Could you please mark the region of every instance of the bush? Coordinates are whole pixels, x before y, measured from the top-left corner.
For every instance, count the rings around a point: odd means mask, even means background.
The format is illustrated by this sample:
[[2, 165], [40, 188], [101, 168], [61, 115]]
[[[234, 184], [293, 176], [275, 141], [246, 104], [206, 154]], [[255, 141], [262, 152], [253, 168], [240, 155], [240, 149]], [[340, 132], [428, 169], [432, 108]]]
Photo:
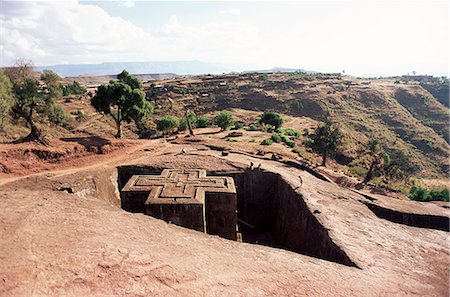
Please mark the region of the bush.
[[222, 111], [216, 116], [215, 120], [215, 124], [221, 128], [222, 130], [226, 130], [227, 129], [231, 126], [233, 125], [233, 119], [232, 114], [226, 111]]
[[264, 139], [261, 143], [261, 145], [270, 145], [274, 142], [270, 139]]
[[74, 94], [79, 95], [84, 94], [86, 93], [86, 89], [79, 84], [78, 82], [74, 81], [73, 83], [65, 86], [63, 86], [63, 95], [66, 96]]
[[285, 137], [284, 139], [283, 137], [283, 142], [290, 147], [293, 148], [296, 146], [295, 141], [288, 139], [290, 138]]
[[[179, 131], [184, 131], [188, 129], [188, 124], [186, 118], [187, 117], [183, 117], [180, 122], [178, 127]], [[197, 125], [197, 119], [196, 115], [192, 112], [190, 113], [189, 113], [188, 117], [191, 124], [192, 128], [195, 128]]]
[[278, 143], [282, 141], [282, 138], [280, 134], [278, 133], [273, 133], [271, 139], [274, 142]]
[[267, 124], [268, 125], [263, 125], [262, 130], [264, 132], [271, 133], [277, 130], [274, 127], [274, 126]]
[[63, 126], [69, 123], [73, 120], [72, 116], [68, 113], [61, 107], [58, 105], [54, 104], [50, 107], [49, 111], [48, 118], [50, 122], [56, 125], [59, 125]]
[[175, 119], [170, 116], [166, 115], [161, 118], [156, 122], [157, 128], [158, 131], [162, 131], [163, 133], [167, 133], [173, 131], [177, 128], [179, 124], [178, 120]]
[[437, 190], [433, 190], [429, 191], [428, 189], [420, 187], [415, 186], [411, 188], [410, 193], [408, 196], [411, 200], [418, 201], [426, 202], [429, 201], [442, 201], [449, 202], [450, 194], [449, 190], [445, 189], [441, 191]]
[[281, 116], [278, 113], [274, 112], [264, 112], [259, 121], [262, 124], [266, 125], [270, 125], [276, 128], [276, 129], [281, 127], [283, 122], [283, 120]]
[[287, 129], [283, 129], [282, 132], [284, 134], [290, 136], [300, 137], [301, 136], [301, 132], [297, 130], [290, 128], [285, 128]]
[[197, 119], [197, 127], [200, 128], [206, 128], [210, 126], [210, 123], [208, 118], [206, 117], [201, 117]]
[[243, 128], [243, 124], [240, 122], [235, 122], [234, 128], [237, 129], [235, 130], [242, 129]]
[[249, 131], [258, 131], [258, 127], [256, 125], [252, 124], [246, 129]]

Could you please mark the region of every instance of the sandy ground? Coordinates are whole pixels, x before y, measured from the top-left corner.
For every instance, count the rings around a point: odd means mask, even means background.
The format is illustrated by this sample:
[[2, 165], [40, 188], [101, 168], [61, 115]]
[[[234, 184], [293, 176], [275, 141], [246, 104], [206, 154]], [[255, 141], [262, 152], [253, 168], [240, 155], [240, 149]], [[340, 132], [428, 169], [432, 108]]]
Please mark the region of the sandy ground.
[[[229, 144], [233, 152], [226, 156], [205, 146], [209, 141], [175, 144], [160, 140], [130, 142], [102, 154], [85, 154], [79, 157], [68, 158], [49, 166], [36, 163], [37, 168], [0, 176], [0, 197], [2, 204], [0, 215], [0, 296], [277, 296], [449, 296], [448, 269], [449, 259], [448, 232], [397, 224], [377, 217], [362, 203], [368, 199], [351, 190], [319, 179], [304, 171], [270, 159], [241, 153], [239, 145]], [[158, 168], [207, 168], [211, 170], [231, 171], [248, 167], [250, 163], [261, 164], [262, 169], [280, 174], [303, 198], [310, 210], [328, 231], [331, 238], [360, 268], [355, 268], [279, 249], [231, 241], [178, 227], [144, 215], [128, 213], [120, 209], [117, 188], [117, 166], [125, 164], [143, 164]], [[377, 203], [386, 207], [417, 213], [449, 216], [449, 210], [436, 205], [400, 200], [378, 194]], [[59, 190], [70, 187], [72, 194]], [[187, 153], [179, 154], [184, 147]]]

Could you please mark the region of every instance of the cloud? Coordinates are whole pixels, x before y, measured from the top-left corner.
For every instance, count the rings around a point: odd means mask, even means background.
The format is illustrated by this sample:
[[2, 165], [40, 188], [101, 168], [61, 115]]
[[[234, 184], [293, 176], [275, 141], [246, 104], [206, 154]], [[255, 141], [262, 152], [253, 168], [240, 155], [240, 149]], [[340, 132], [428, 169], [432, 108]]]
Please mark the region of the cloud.
[[135, 4], [133, 0], [124, 0], [126, 1], [121, 1], [119, 4], [119, 6], [130, 8], [135, 6]]
[[36, 65], [69, 61], [73, 63], [84, 63], [124, 59], [128, 60], [134, 57], [149, 54], [158, 50], [157, 43], [152, 36], [141, 28], [136, 26], [120, 17], [112, 17], [104, 10], [98, 6], [81, 4], [77, 1], [70, 2], [4, 2], [4, 8], [0, 13], [2, 20], [2, 30], [1, 65], [10, 65], [18, 57], [32, 59]]
[[221, 10], [220, 9], [219, 14], [224, 15], [231, 15], [235, 16], [240, 15], [240, 10], [238, 9], [231, 9], [227, 10]]

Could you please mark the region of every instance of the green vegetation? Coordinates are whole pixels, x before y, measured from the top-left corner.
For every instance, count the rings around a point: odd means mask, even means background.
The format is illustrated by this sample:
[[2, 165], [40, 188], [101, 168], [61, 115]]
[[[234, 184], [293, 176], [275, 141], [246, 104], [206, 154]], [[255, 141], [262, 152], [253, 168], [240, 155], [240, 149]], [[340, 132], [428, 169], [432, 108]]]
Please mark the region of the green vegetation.
[[13, 116], [17, 118], [23, 118], [27, 123], [30, 128], [30, 134], [25, 138], [29, 140], [37, 140], [44, 144], [48, 143], [43, 139], [41, 130], [35, 125], [35, 114], [40, 113], [45, 113], [50, 109], [53, 102], [51, 97], [40, 89], [38, 81], [31, 77], [25, 77], [23, 78], [18, 78], [13, 84], [13, 92], [15, 96], [15, 101], [12, 107]]
[[274, 142], [270, 139], [264, 139], [261, 143], [261, 145], [270, 145]]
[[448, 189], [440, 190], [442, 191], [436, 190], [431, 190], [431, 191], [425, 188], [415, 186], [411, 188], [410, 193], [408, 196], [411, 200], [426, 202], [429, 201], [442, 201], [449, 202], [450, 194], [449, 190]]
[[289, 136], [293, 136], [297, 138], [301, 136], [301, 132], [297, 130], [290, 128], [286, 128], [284, 129], [280, 129], [281, 133], [286, 135]]
[[40, 79], [46, 84], [47, 88], [48, 91], [51, 97], [56, 98], [60, 98], [63, 94], [62, 88], [60, 82], [62, 80], [60, 76], [54, 72], [50, 70], [43, 70], [42, 75], [41, 73]]
[[277, 129], [281, 127], [283, 123], [283, 119], [282, 118], [278, 113], [274, 112], [264, 112], [259, 121], [260, 124], [266, 125], [270, 125]]
[[242, 122], [237, 121], [237, 122], [234, 123], [234, 129], [238, 130], [243, 128], [244, 127], [242, 123]]
[[206, 128], [210, 126], [210, 122], [208, 118], [206, 117], [199, 117], [197, 120], [197, 127], [200, 128]]
[[247, 128], [247, 131], [258, 131], [258, 127], [256, 125], [252, 124]]
[[108, 85], [102, 84], [104, 85], [99, 86], [96, 94], [91, 101], [91, 105], [98, 111], [111, 116], [116, 123], [117, 129], [116, 137], [121, 139], [122, 135], [121, 124], [123, 121], [128, 122], [134, 121], [138, 122], [147, 117], [153, 112], [153, 105], [145, 99], [145, 94], [141, 88], [141, 84], [137, 78], [131, 77], [125, 70], [120, 74], [118, 76], [119, 80], [111, 80]]
[[283, 142], [284, 143], [290, 147], [293, 148], [296, 146], [295, 141], [289, 138], [289, 136], [283, 134], [282, 133], [281, 138]]
[[[192, 127], [193, 128], [197, 127], [197, 122], [198, 120], [195, 114], [196, 113], [190, 112], [188, 115], [189, 121]], [[180, 131], [184, 131], [188, 129], [188, 125], [186, 117], [183, 117], [179, 124], [178, 130]]]
[[48, 118], [50, 122], [56, 125], [64, 126], [73, 121], [73, 117], [68, 113], [60, 106], [58, 105], [54, 104], [50, 106], [48, 113]]
[[311, 148], [322, 156], [322, 161], [321, 165], [326, 167], [326, 162], [328, 157], [333, 155], [337, 153], [342, 145], [342, 141], [343, 135], [338, 127], [334, 127], [329, 121], [324, 124], [320, 125], [316, 128], [314, 135], [312, 137]]
[[12, 85], [9, 78], [0, 69], [0, 131], [3, 131], [3, 129], [6, 118], [10, 111], [13, 104], [14, 100], [12, 92]]
[[179, 123], [178, 120], [177, 120], [172, 117], [168, 115], [166, 115], [156, 121], [157, 129], [159, 131], [163, 132], [163, 134], [167, 134], [167, 133], [175, 131], [178, 127]]
[[79, 84], [78, 82], [74, 81], [72, 82], [74, 83], [66, 85], [62, 87], [63, 89], [63, 96], [74, 95], [81, 95], [86, 93], [86, 89]]
[[282, 141], [282, 139], [281, 134], [277, 133], [273, 133], [271, 139], [274, 142], [278, 143]]
[[215, 118], [215, 124], [221, 128], [223, 130], [225, 130], [232, 126], [234, 122], [233, 123], [233, 119], [232, 114], [226, 111], [221, 111]]

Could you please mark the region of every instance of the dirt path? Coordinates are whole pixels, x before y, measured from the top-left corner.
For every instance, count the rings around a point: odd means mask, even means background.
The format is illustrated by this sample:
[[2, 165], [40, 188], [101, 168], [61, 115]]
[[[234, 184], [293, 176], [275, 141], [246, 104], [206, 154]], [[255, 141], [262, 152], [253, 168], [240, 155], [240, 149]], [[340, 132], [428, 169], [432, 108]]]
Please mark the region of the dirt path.
[[66, 161], [61, 161], [53, 170], [44, 170], [36, 173], [24, 174], [12, 177], [0, 178], [0, 186], [4, 185], [8, 183], [32, 176], [40, 176], [44, 175], [61, 176], [104, 165], [113, 164], [120, 161], [125, 161], [138, 151], [148, 148], [148, 149], [161, 150], [168, 144], [162, 143], [160, 139], [156, 139], [154, 140], [140, 140], [134, 145], [128, 146], [103, 155], [88, 155], [76, 159], [76, 163], [72, 160]]

